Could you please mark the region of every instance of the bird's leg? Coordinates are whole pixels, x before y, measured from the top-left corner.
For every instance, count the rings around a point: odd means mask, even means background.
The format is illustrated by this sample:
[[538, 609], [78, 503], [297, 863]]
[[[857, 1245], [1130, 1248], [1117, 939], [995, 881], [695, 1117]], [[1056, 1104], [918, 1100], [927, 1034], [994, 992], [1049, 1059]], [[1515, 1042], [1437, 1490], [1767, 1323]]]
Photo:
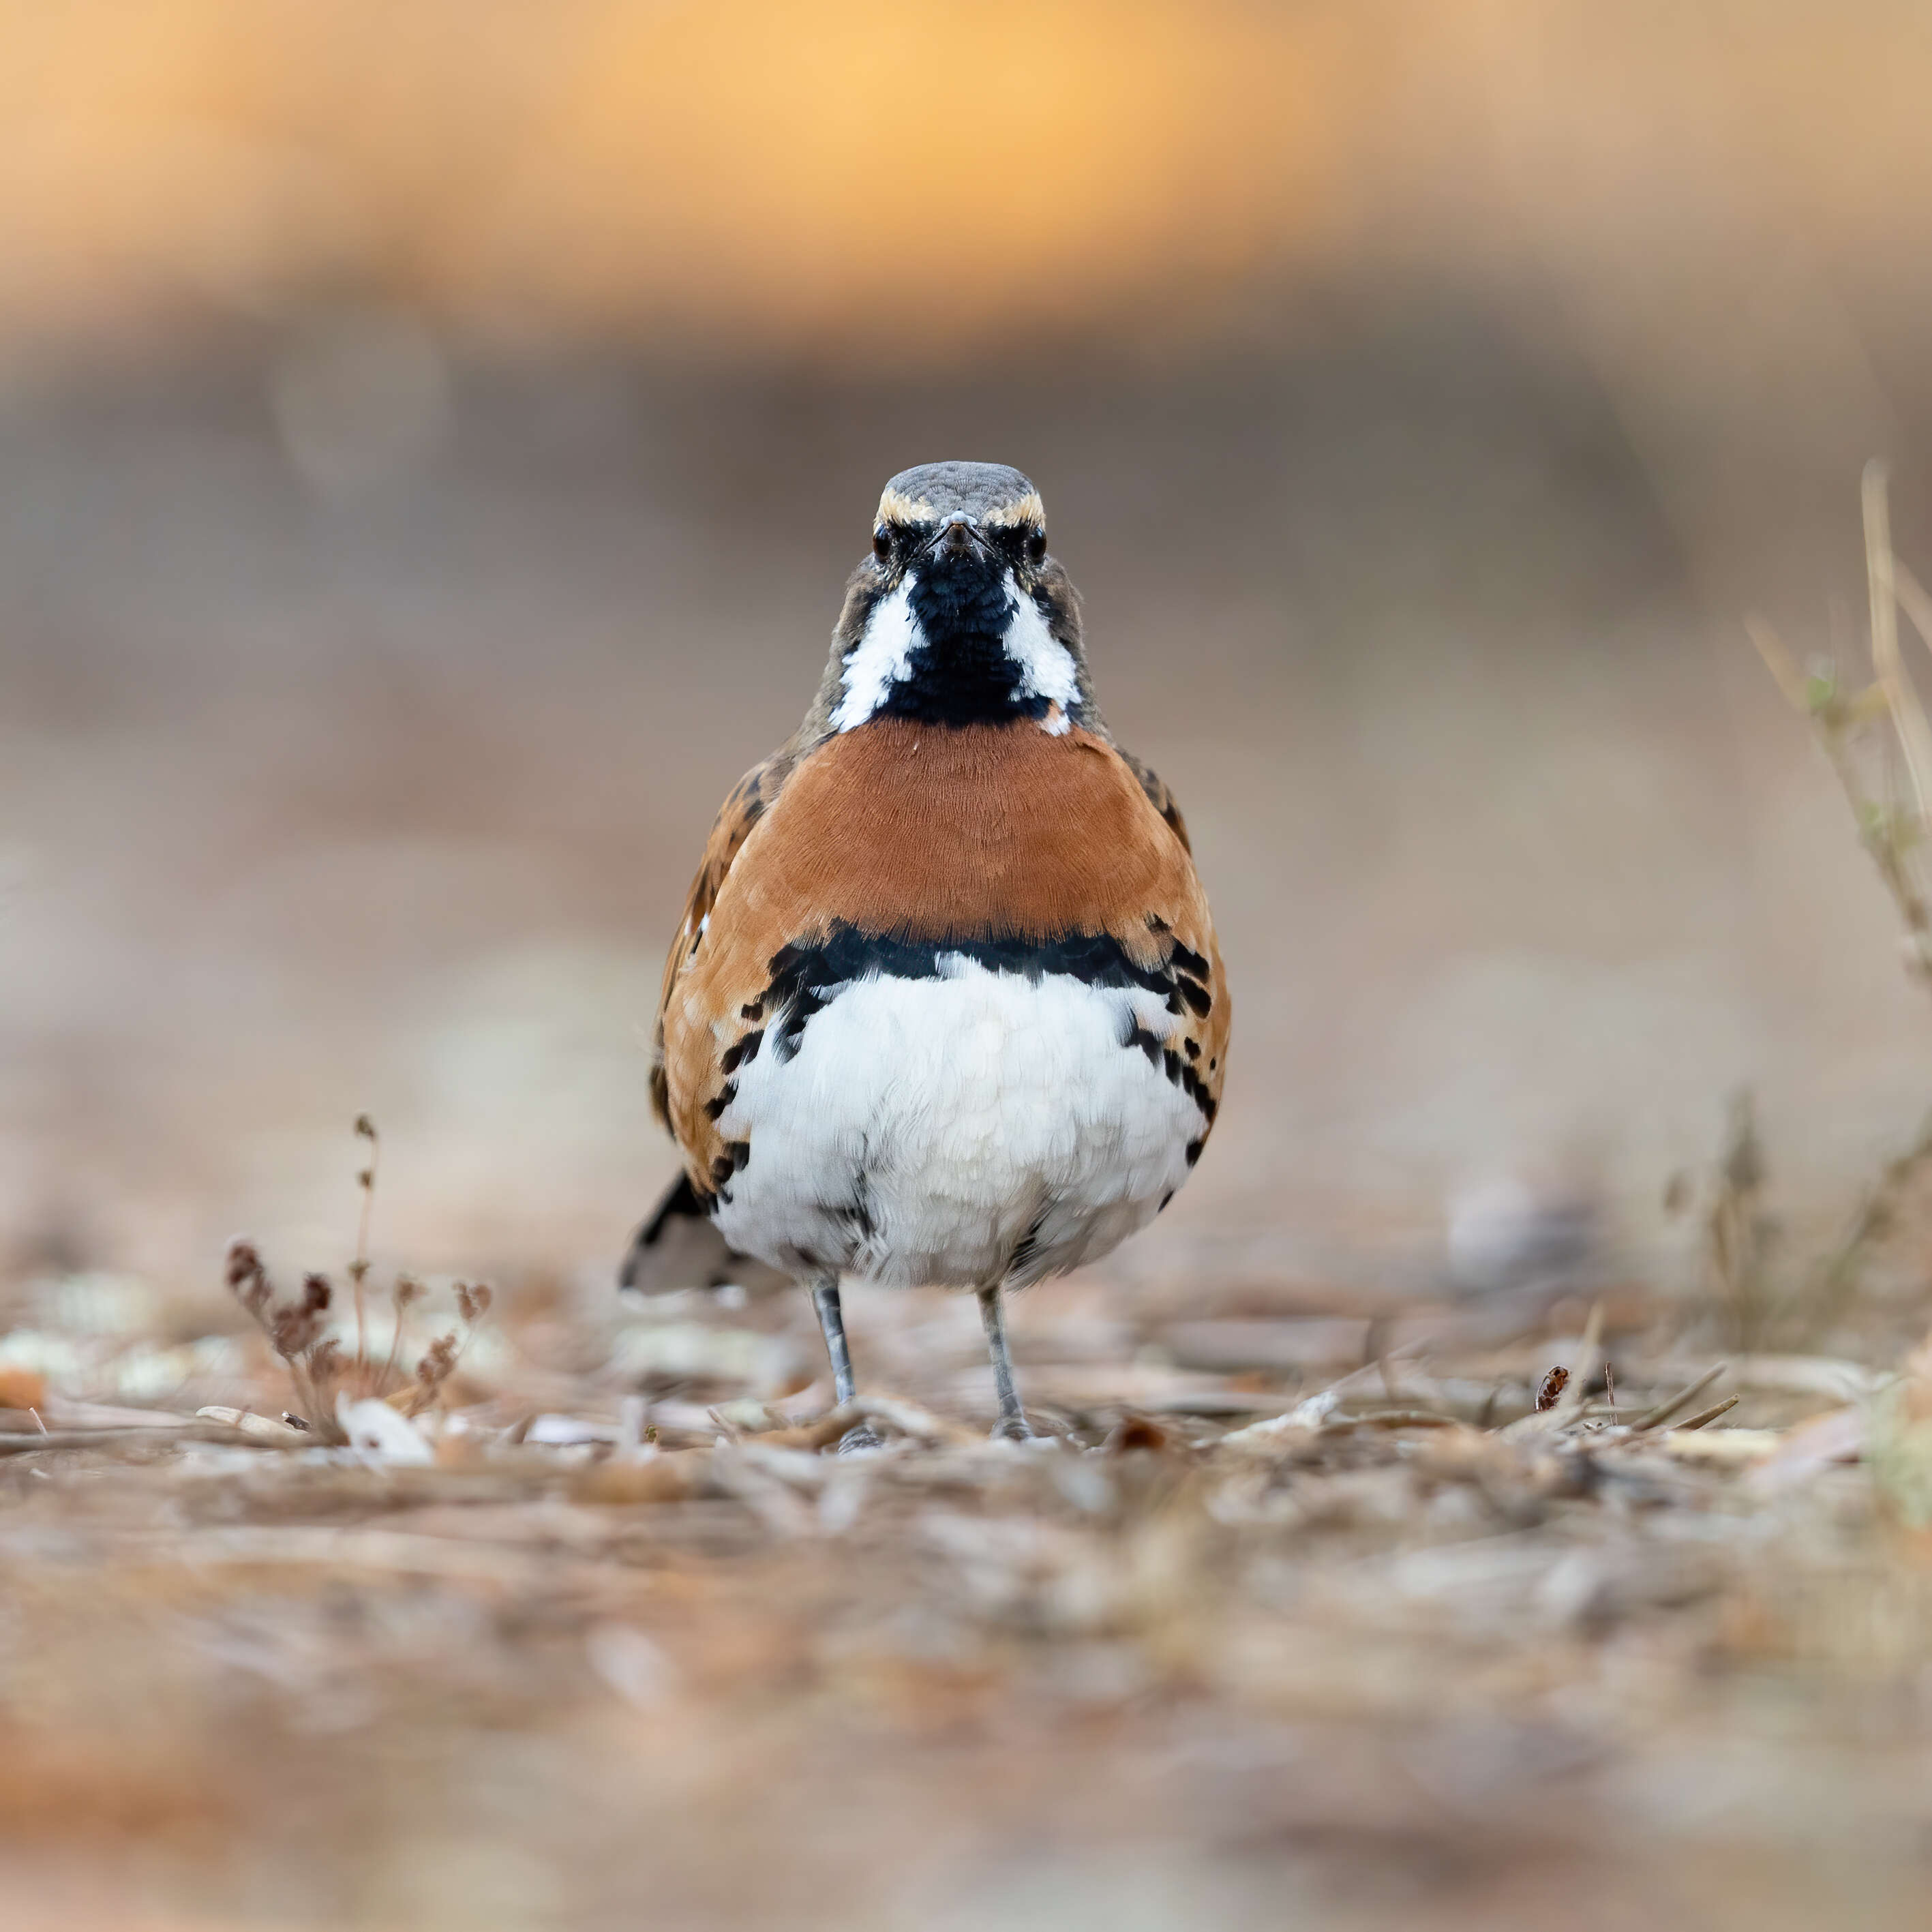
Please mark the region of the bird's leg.
[[997, 1437], [1025, 1440], [1033, 1436], [1017, 1393], [1006, 1334], [1000, 1288], [997, 1286], [978, 1291], [978, 1300], [992, 1362], [1000, 1416], [994, 1432]]
[[833, 1372], [836, 1402], [842, 1404], [852, 1400], [854, 1394], [854, 1382], [848, 1345], [844, 1328], [838, 1275], [828, 1273], [814, 1278], [811, 1292]]
[[[829, 1271], [814, 1276], [811, 1285], [813, 1300], [832, 1370], [836, 1403], [842, 1406], [853, 1400], [856, 1391], [850, 1352], [843, 1322], [838, 1275]], [[862, 1425], [848, 1431], [838, 1444], [840, 1452], [878, 1446], [880, 1439], [872, 1430]]]

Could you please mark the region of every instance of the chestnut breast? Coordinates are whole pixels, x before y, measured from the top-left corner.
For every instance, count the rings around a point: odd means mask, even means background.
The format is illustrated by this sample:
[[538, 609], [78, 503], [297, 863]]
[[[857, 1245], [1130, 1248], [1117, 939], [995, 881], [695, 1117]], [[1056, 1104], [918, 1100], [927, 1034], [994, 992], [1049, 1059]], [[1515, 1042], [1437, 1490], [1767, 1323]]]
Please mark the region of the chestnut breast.
[[1041, 939], [1111, 930], [1138, 939], [1147, 911], [1198, 898], [1190, 861], [1126, 766], [1107, 742], [1081, 729], [1052, 736], [1032, 723], [947, 728], [887, 718], [834, 737], [799, 766], [724, 882], [712, 926], [756, 931], [766, 958], [780, 946], [836, 922], [904, 939], [975, 937]]

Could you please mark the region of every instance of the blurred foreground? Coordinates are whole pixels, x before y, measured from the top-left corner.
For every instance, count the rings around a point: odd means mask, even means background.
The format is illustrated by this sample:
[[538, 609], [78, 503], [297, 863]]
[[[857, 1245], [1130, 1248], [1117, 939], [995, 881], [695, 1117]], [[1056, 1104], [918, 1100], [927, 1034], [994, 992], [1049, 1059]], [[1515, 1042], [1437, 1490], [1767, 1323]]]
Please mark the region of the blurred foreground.
[[[1307, 1916], [1334, 1928], [1919, 1926], [1928, 1910], [1932, 1661], [1932, 1360], [1896, 1384], [1852, 1361], [1784, 1353], [1716, 1361], [1684, 1316], [1626, 1296], [1598, 1306], [1589, 1334], [1496, 1344], [1466, 1308], [1408, 1306], [1379, 1322], [1071, 1294], [1023, 1304], [1016, 1341], [1041, 1442], [997, 1444], [970, 1305], [855, 1290], [848, 1304], [886, 1449], [837, 1456], [802, 1297], [730, 1312], [689, 1297], [612, 1330], [561, 1304], [482, 1328], [436, 1401], [344, 1408], [356, 1447], [331, 1449], [274, 1419], [291, 1385], [242, 1331], [177, 1399], [230, 1405], [206, 1419], [51, 1398], [13, 1376], [0, 1427], [9, 1654], [33, 1664], [10, 1679], [0, 1808], [8, 1924], [21, 1932], [677, 1927], [1263, 1928]], [[1574, 1371], [1545, 1412], [1532, 1406], [1552, 1363]], [[432, 1297], [400, 1369], [449, 1313]], [[390, 1353], [378, 1295], [371, 1357]]]

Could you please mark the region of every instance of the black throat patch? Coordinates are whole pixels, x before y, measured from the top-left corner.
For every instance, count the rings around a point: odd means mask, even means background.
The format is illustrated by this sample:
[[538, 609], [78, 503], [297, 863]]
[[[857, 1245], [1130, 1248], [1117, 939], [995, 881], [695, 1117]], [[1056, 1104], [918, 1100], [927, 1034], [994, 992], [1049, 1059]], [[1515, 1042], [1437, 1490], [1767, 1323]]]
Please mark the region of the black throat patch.
[[962, 560], [934, 559], [912, 579], [908, 602], [924, 640], [910, 658], [907, 675], [889, 688], [878, 713], [950, 727], [1042, 717], [1048, 707], [1046, 698], [1022, 692], [1023, 669], [1006, 651], [1003, 641], [1016, 610], [998, 563], [970, 556]]

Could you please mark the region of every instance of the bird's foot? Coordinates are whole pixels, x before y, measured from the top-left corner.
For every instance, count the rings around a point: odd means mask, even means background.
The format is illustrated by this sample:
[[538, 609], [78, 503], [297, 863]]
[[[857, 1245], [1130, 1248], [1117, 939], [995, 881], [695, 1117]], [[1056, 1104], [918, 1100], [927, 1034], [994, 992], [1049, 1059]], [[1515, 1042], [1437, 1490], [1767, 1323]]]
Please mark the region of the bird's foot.
[[836, 1454], [844, 1454], [883, 1447], [884, 1439], [868, 1426], [860, 1424], [848, 1430], [838, 1442]]
[[1039, 1439], [1023, 1415], [1003, 1417], [990, 1432], [990, 1440], [1023, 1442]]

